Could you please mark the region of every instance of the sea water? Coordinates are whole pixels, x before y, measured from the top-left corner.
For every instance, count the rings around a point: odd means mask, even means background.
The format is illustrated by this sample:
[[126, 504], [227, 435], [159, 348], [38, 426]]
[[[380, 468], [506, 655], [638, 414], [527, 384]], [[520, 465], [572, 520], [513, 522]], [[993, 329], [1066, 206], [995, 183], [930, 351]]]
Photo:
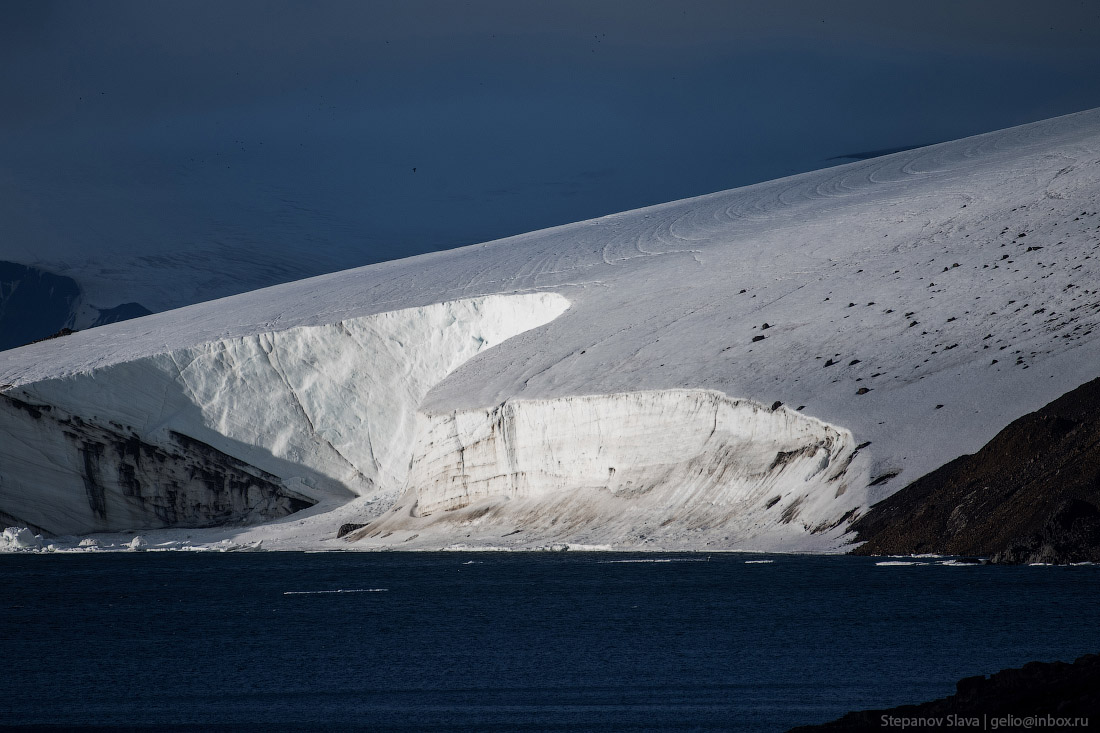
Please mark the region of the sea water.
[[1017, 567], [954, 565], [931, 559], [900, 566], [869, 558], [784, 555], [560, 553], [143, 553], [0, 556], [0, 726], [102, 726], [133, 730], [621, 731], [773, 731], [832, 719], [847, 711], [919, 702], [951, 694], [957, 679], [1036, 661], [1065, 660], [1100, 650], [1100, 567]]

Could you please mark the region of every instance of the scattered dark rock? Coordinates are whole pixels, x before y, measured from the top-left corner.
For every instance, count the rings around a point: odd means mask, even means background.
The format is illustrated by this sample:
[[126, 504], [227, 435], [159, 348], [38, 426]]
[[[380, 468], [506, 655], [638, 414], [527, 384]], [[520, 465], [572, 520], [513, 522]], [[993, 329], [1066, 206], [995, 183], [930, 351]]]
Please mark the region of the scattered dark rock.
[[864, 387], [860, 387], [856, 392], [857, 395], [864, 395], [871, 391], [871, 388]]
[[775, 401], [771, 406], [771, 410], [774, 411], [778, 409], [783, 403], [780, 401]]
[[824, 367], [828, 367], [833, 365], [836, 363], [832, 358], [828, 358], [823, 366]]
[[764, 330], [768, 329], [772, 326], [766, 322], [762, 324], [761, 329]]
[[757, 335], [752, 338], [752, 342], [758, 342], [765, 339], [767, 337], [763, 335]]
[[849, 366], [853, 366], [861, 362], [861, 360], [859, 359], [854, 359], [849, 362]]
[[890, 729], [883, 723], [890, 718], [910, 720], [925, 719], [925, 726], [911, 721], [906, 729], [922, 730], [985, 729], [987, 724], [999, 717], [997, 729], [1018, 730], [1023, 727], [1010, 725], [1002, 716], [1022, 717], [1037, 716], [1026, 727], [1054, 730], [1089, 729], [1088, 718], [1100, 711], [1100, 655], [1088, 653], [1071, 664], [1062, 662], [1031, 662], [1020, 668], [1003, 670], [992, 675], [965, 678], [956, 682], [956, 694], [938, 700], [888, 709], [852, 712], [830, 723], [793, 728], [789, 733], [810, 733], [816, 731], [880, 731]]

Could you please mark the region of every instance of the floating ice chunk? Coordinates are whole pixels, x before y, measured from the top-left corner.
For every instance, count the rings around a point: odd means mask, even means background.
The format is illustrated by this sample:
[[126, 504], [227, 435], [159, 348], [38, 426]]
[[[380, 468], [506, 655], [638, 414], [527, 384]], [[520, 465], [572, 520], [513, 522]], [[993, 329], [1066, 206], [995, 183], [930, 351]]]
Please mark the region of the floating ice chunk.
[[130, 550], [139, 551], [146, 549], [148, 543], [146, 541], [141, 535], [135, 537], [126, 545]]
[[34, 534], [31, 530], [25, 527], [9, 527], [4, 530], [3, 535], [4, 544], [13, 549], [40, 549], [43, 545], [42, 536]]
[[365, 593], [388, 592], [387, 588], [368, 588], [366, 589], [341, 589], [329, 590], [307, 591], [288, 591], [283, 593], [283, 595], [309, 595], [332, 594], [359, 593]]

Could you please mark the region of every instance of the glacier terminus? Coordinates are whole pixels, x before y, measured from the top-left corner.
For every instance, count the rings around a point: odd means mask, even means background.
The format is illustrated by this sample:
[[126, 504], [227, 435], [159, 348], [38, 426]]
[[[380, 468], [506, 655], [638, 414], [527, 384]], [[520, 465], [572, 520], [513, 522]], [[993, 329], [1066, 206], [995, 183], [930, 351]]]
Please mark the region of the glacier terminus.
[[[0, 521], [42, 535], [42, 544], [76, 548], [88, 534], [101, 546], [127, 546], [137, 532], [147, 547], [261, 547], [265, 549], [536, 549], [550, 547], [675, 550], [843, 551], [852, 540], [848, 523], [904, 484], [983, 444], [1008, 423], [1095, 376], [1100, 342], [1100, 111], [1092, 111], [453, 250], [343, 271], [96, 328], [0, 353]], [[8, 548], [37, 547], [25, 534], [11, 533]]]

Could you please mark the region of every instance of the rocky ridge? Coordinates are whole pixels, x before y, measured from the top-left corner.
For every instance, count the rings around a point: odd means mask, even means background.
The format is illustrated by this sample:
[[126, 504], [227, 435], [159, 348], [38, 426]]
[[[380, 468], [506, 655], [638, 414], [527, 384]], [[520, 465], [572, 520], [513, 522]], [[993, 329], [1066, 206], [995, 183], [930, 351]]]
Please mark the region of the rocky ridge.
[[1086, 730], [1100, 711], [1100, 655], [1090, 654], [1079, 658], [1072, 663], [1056, 662], [1049, 663], [1031, 662], [1018, 669], [1007, 669], [991, 675], [970, 677], [958, 681], [955, 695], [922, 704], [902, 706], [890, 709], [853, 712], [827, 724], [795, 727], [789, 733], [810, 733], [816, 731], [880, 731], [887, 727], [901, 728], [903, 720], [905, 730], [971, 729], [976, 730], [994, 729], [993, 720], [997, 729], [1016, 730], [1035, 728], [1047, 730]]
[[960, 457], [921, 478], [876, 505], [853, 525], [860, 545], [852, 554], [887, 555], [928, 553], [981, 556], [1003, 563], [1067, 563], [1100, 561], [1100, 419], [1100, 378], [1082, 385], [1040, 409], [1011, 423], [977, 453]]

